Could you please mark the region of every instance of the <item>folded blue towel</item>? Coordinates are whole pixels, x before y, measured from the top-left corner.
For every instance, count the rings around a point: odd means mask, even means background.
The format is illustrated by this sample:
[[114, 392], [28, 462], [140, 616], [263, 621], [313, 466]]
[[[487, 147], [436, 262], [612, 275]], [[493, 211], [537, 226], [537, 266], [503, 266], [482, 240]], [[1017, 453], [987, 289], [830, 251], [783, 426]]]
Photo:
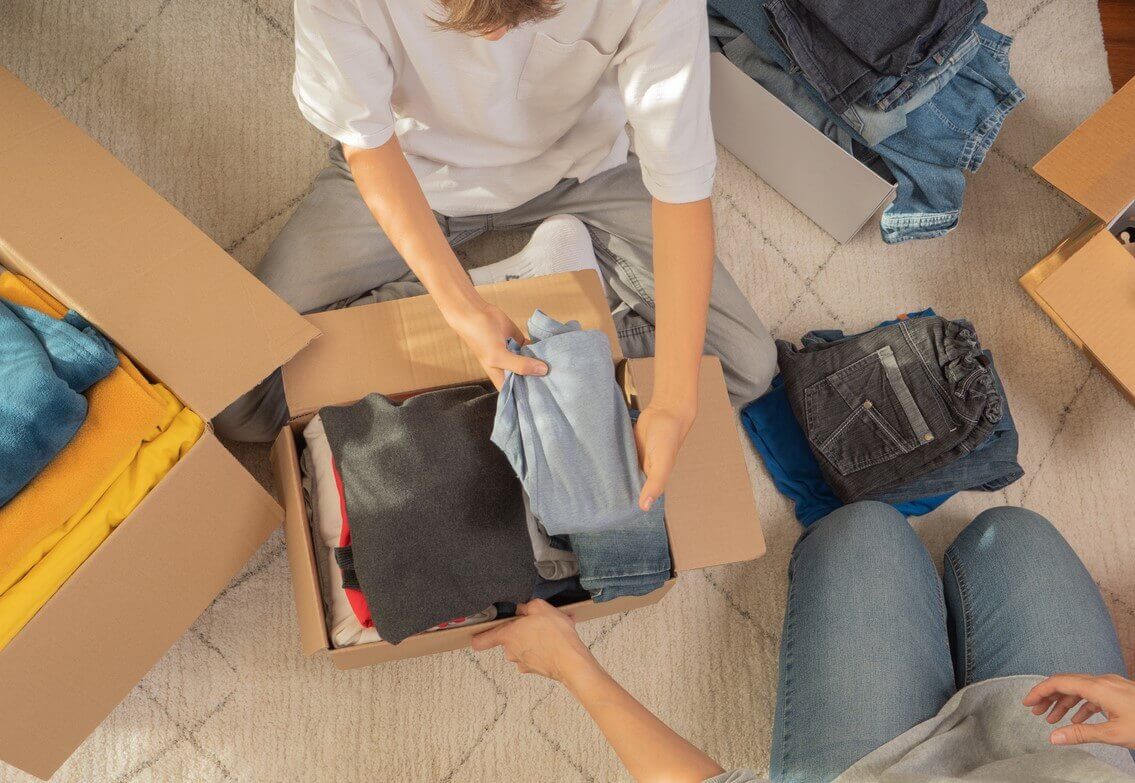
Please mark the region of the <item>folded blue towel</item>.
[[46, 466], [72, 438], [87, 416], [87, 401], [82, 392], [109, 374], [118, 364], [117, 355], [110, 343], [80, 316], [70, 312], [62, 321], [33, 309], [0, 299], [0, 507], [8, 502]]

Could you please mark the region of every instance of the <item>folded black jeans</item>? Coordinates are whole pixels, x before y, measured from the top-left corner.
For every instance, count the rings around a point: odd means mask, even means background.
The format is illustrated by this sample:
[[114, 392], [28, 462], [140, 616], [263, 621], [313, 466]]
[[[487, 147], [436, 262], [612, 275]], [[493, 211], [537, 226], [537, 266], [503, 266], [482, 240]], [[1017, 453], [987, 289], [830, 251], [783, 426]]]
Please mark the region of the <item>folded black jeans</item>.
[[894, 87], [895, 79], [946, 55], [962, 36], [969, 33], [982, 15], [980, 0], [789, 0], [769, 0], [764, 5], [774, 35], [806, 77], [838, 115], [843, 114], [855, 102], [882, 85]]
[[983, 354], [972, 324], [933, 316], [905, 320], [833, 343], [813, 343], [799, 348], [785, 341], [777, 341], [779, 363], [789, 401], [829, 484], [841, 501], [850, 502], [894, 490], [975, 450], [989, 437], [1002, 415], [1002, 399], [997, 390], [988, 358]]

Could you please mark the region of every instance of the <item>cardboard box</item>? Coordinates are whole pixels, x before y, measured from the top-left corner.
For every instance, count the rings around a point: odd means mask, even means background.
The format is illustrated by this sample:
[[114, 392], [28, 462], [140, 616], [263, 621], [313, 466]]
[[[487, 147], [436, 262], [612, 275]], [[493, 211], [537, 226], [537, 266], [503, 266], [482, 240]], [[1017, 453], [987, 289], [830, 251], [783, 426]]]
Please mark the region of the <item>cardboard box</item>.
[[[0, 265], [30, 278], [91, 321], [154, 380], [159, 380], [206, 421], [307, 344], [319, 333], [113, 157], [7, 71], [0, 68]], [[0, 759], [42, 778], [49, 777], [116, 706], [237, 573], [282, 518], [282, 509], [207, 430], [204, 436], [0, 654]]]
[[1135, 79], [1126, 85], [1033, 167], [1038, 174], [1095, 215], [1082, 223], [1047, 256], [1020, 278], [1021, 285], [1064, 332], [1135, 404], [1135, 256], [1114, 235], [1135, 220]]
[[[334, 649], [330, 648], [315, 547], [302, 495], [298, 457], [303, 427], [322, 406], [349, 404], [374, 391], [400, 399], [426, 390], [485, 381], [483, 370], [466, 346], [445, 323], [431, 297], [418, 297], [308, 316], [324, 336], [283, 368], [284, 381], [292, 419], [271, 449], [274, 475], [285, 509], [285, 531], [303, 651], [309, 655], [324, 652], [338, 668], [346, 669], [466, 647], [473, 635], [508, 620], [419, 634], [396, 645], [381, 642]], [[698, 413], [669, 482], [666, 499], [666, 519], [675, 574], [698, 568], [753, 559], [764, 554], [765, 546], [736, 424], [718, 359], [705, 356], [701, 370]], [[585, 271], [481, 287], [480, 292], [523, 326], [536, 307], [560, 320], [578, 319], [583, 327], [601, 329], [607, 333], [628, 402], [640, 408], [648, 404], [653, 388], [653, 359], [623, 360], [600, 281], [594, 273]], [[672, 579], [649, 595], [601, 603], [585, 602], [572, 606], [577, 619], [586, 620], [656, 603], [676, 580]]]
[[716, 140], [772, 187], [839, 242], [846, 242], [894, 199], [896, 187], [865, 166], [771, 94], [719, 52], [711, 54], [711, 115]]

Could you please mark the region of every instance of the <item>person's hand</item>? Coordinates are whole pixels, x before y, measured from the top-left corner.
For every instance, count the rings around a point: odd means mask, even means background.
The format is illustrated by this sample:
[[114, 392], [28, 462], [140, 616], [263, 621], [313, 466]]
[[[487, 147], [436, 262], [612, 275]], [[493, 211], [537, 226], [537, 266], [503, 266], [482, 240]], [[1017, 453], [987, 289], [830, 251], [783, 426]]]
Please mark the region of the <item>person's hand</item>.
[[[1048, 714], [1047, 721], [1052, 724], [1058, 723], [1075, 705], [1081, 705], [1068, 725], [1053, 731], [1049, 739], [1055, 745], [1073, 745], [1087, 743], [1103, 743], [1135, 749], [1135, 682], [1114, 674], [1101, 675], [1060, 674], [1049, 677], [1037, 685], [1028, 693], [1023, 702], [1024, 706], [1031, 707], [1034, 715]], [[1084, 722], [1097, 713], [1103, 713], [1108, 720], [1088, 725]]]
[[515, 663], [521, 673], [534, 673], [566, 684], [577, 676], [602, 669], [576, 633], [574, 619], [540, 598], [517, 606], [517, 618], [473, 637], [472, 648], [478, 652], [501, 646], [508, 661]]
[[547, 375], [547, 365], [539, 360], [514, 354], [507, 347], [507, 342], [510, 338], [522, 345], [527, 342], [522, 332], [502, 310], [486, 302], [482, 302], [477, 306], [450, 319], [449, 322], [470, 348], [497, 389], [503, 386], [506, 371], [522, 375]]
[[641, 509], [646, 512], [663, 493], [683, 442], [693, 422], [693, 411], [682, 411], [672, 408], [649, 405], [640, 414], [634, 428], [635, 440], [641, 468], [646, 478], [638, 502]]

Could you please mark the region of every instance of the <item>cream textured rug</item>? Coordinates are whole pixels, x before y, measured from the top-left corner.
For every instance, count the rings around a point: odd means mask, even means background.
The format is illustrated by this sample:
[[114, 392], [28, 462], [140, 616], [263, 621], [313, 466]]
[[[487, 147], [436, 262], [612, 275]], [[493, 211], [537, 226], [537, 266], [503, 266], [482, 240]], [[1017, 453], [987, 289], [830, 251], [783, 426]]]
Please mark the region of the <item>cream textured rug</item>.
[[[933, 305], [940, 313], [975, 319], [984, 343], [995, 352], [1020, 430], [1025, 478], [1002, 494], [962, 494], [915, 524], [936, 557], [977, 510], [999, 503], [1021, 503], [1051, 517], [1085, 561], [1108, 600], [1131, 664], [1135, 662], [1135, 457], [1135, 411], [1020, 290], [1015, 280], [1078, 222], [1080, 211], [1031, 173], [1029, 166], [1110, 95], [1096, 0], [991, 0], [990, 24], [1016, 36], [1012, 71], [1030, 98], [1011, 118], [981, 173], [971, 177], [961, 228], [945, 239], [888, 248], [872, 226], [841, 247], [722, 150], [715, 206], [720, 254], [776, 336], [795, 339], [812, 327], [858, 328], [899, 312]], [[500, 655], [459, 652], [345, 673], [300, 654], [282, 538], [278, 533], [57, 775], [65, 781], [444, 781], [609, 781], [626, 777], [598, 734], [564, 692], [546, 681], [518, 676]], [[0, 61], [95, 137], [251, 269], [323, 164], [329, 142], [303, 122], [290, 97], [292, 21], [288, 0], [0, 0]], [[723, 764], [767, 768], [787, 559], [800, 528], [749, 451], [770, 553], [758, 562], [688, 574], [657, 607], [581, 626], [594, 652], [634, 694]], [[242, 458], [265, 476], [262, 450], [241, 449]], [[483, 261], [501, 250], [499, 239], [472, 252]], [[4, 767], [2, 781], [28, 779]]]

